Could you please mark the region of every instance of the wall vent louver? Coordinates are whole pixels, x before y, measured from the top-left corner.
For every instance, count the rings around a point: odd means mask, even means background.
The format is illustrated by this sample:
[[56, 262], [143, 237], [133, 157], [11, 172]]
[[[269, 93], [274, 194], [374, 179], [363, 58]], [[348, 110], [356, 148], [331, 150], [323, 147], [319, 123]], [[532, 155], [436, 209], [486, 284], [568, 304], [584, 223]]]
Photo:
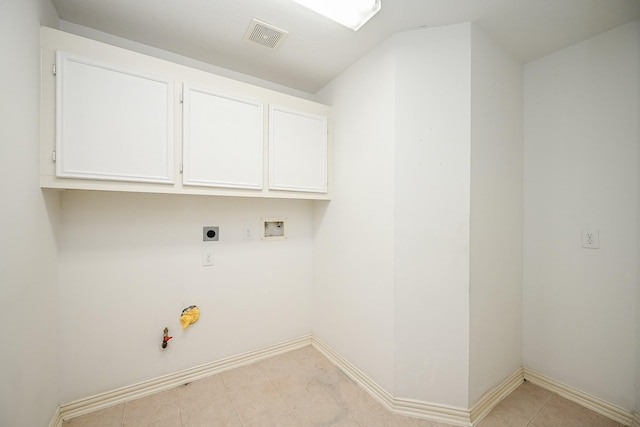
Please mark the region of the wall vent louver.
[[254, 18], [244, 35], [244, 40], [250, 41], [272, 49], [277, 49], [288, 35], [287, 31], [281, 29], [261, 21]]

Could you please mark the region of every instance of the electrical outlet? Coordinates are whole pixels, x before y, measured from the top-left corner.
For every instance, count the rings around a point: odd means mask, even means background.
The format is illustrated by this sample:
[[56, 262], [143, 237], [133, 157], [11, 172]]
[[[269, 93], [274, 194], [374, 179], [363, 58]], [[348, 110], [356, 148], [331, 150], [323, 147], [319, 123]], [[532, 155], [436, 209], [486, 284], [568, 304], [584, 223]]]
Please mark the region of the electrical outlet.
[[597, 249], [599, 248], [599, 233], [597, 229], [583, 229], [582, 232], [582, 248]]
[[217, 226], [205, 226], [207, 227], [203, 227], [203, 241], [218, 241], [219, 239], [219, 227]]

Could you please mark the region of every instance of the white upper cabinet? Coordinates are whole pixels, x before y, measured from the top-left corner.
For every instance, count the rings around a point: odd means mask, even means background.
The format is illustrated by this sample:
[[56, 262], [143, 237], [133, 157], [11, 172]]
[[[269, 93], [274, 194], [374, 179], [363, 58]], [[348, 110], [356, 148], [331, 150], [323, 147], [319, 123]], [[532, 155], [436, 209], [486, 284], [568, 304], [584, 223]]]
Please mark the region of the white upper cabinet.
[[57, 51], [56, 118], [56, 173], [57, 177], [165, 183], [172, 183], [174, 179], [174, 83], [170, 80], [133, 72], [63, 52]]
[[184, 84], [183, 127], [183, 184], [190, 185], [235, 188], [261, 189], [263, 178], [263, 106], [261, 102], [225, 95], [194, 87]]
[[269, 189], [327, 193], [327, 158], [328, 154], [327, 135], [327, 118], [283, 107], [271, 105], [269, 111]]
[[243, 82], [53, 29], [41, 27], [41, 107], [40, 184], [41, 188], [245, 197], [329, 200], [331, 196], [331, 140], [330, 135], [331, 107], [308, 100]]

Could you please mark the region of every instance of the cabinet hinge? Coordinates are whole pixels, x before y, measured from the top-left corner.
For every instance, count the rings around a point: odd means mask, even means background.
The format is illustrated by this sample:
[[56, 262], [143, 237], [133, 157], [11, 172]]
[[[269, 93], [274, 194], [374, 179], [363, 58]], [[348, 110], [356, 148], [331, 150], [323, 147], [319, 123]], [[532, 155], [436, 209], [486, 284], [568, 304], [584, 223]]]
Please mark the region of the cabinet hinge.
[[183, 104], [184, 102], [184, 95], [182, 92], [180, 95], [180, 103]]
[[52, 72], [53, 76], [56, 76], [56, 64], [53, 64], [52, 68]]
[[56, 151], [54, 151], [56, 150], [52, 151], [52, 160], [55, 164], [56, 160]]

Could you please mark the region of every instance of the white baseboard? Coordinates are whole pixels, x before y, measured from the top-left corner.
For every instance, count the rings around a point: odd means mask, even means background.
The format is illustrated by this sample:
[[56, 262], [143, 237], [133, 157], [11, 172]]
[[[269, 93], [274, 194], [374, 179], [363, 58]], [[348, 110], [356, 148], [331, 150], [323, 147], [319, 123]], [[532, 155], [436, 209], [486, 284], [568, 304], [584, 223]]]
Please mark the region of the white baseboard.
[[376, 400], [389, 410], [393, 411], [394, 400], [393, 396], [382, 387], [349, 362], [318, 338], [314, 336], [312, 339], [312, 345], [321, 353], [355, 382], [363, 388]]
[[62, 427], [62, 421], [92, 412], [165, 390], [235, 368], [246, 365], [311, 344], [326, 357], [386, 408], [397, 414], [430, 420], [458, 426], [475, 426], [501, 401], [519, 386], [524, 379], [564, 397], [626, 426], [640, 427], [640, 414], [625, 410], [617, 406], [585, 393], [526, 368], [519, 369], [493, 389], [483, 395], [481, 399], [469, 409], [395, 397], [319, 339], [310, 335], [262, 349], [241, 354], [119, 389], [74, 401], [58, 407], [48, 427]]
[[483, 395], [477, 403], [470, 408], [470, 416], [472, 425], [476, 425], [496, 406], [505, 398], [516, 389], [524, 382], [524, 369], [520, 368], [497, 386]]
[[472, 425], [470, 415], [470, 411], [465, 409], [439, 404], [435, 404], [422, 401], [400, 398], [395, 398], [393, 412], [397, 414], [401, 415], [430, 420], [451, 425], [468, 427]]
[[49, 425], [49, 427], [62, 427], [63, 420], [60, 407], [58, 407]]
[[249, 364], [311, 344], [313, 338], [309, 335], [262, 349], [241, 354], [203, 365], [112, 391], [81, 399], [62, 405], [58, 410], [50, 427], [58, 427], [62, 426], [62, 421], [112, 406], [162, 391], [225, 371]]
[[527, 368], [524, 368], [524, 377], [527, 381], [553, 392], [563, 397], [591, 410], [626, 426], [639, 425], [638, 414], [635, 414], [618, 406], [583, 392], [572, 387], [538, 373]]
[[487, 393], [469, 410], [445, 405], [394, 397], [387, 391], [336, 352], [321, 340], [314, 336], [312, 340], [313, 346], [343, 371], [349, 377], [389, 410], [397, 414], [430, 420], [458, 426], [470, 426], [475, 425], [479, 422], [503, 399], [523, 382], [524, 378], [522, 368], [518, 370], [495, 388]]
[[347, 375], [387, 409], [397, 414], [432, 420], [460, 426], [470, 426], [469, 411], [464, 409], [439, 405], [431, 404], [424, 402], [395, 398], [386, 390], [336, 352], [329, 346], [321, 340], [314, 336], [312, 339], [312, 344], [315, 348], [343, 371]]

